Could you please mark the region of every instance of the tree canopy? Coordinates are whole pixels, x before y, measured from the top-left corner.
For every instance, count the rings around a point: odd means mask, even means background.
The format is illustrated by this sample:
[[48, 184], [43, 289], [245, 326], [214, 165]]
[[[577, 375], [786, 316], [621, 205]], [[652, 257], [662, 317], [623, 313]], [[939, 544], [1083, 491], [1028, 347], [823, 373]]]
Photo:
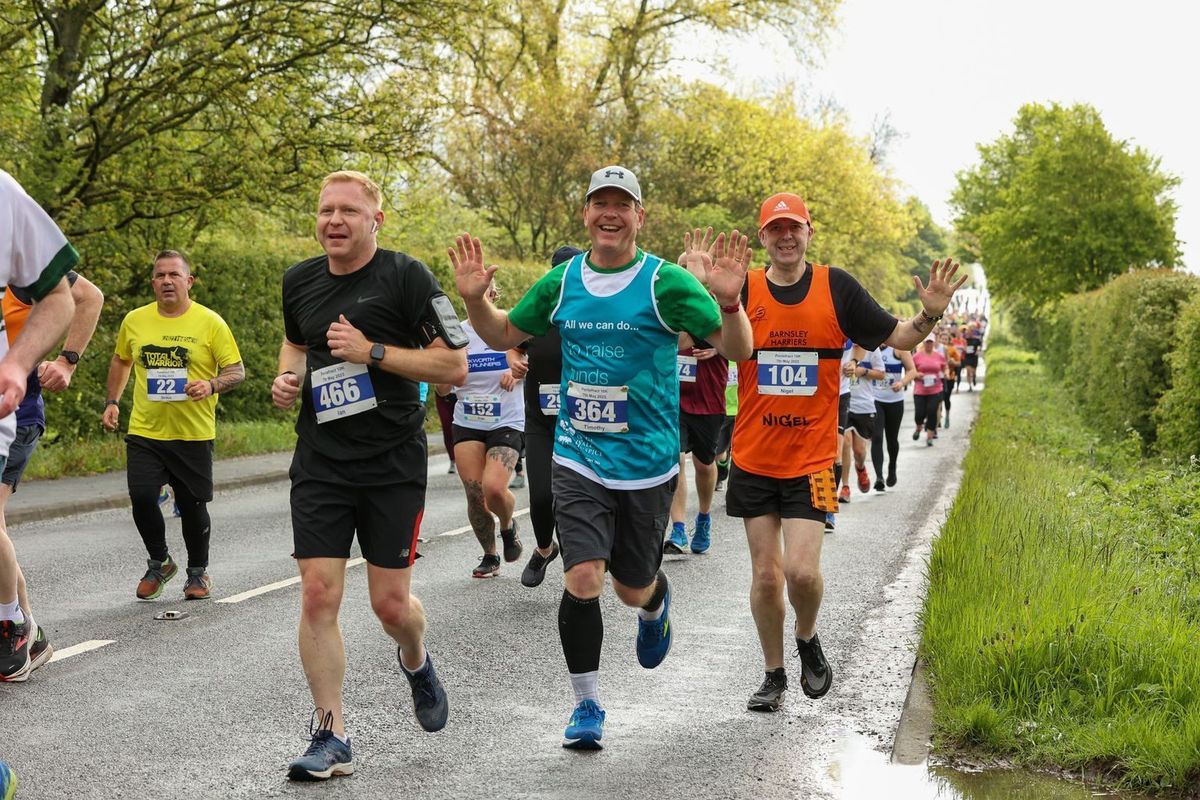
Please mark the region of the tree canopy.
[[979, 147], [980, 164], [959, 173], [952, 201], [957, 213], [955, 223], [964, 248], [986, 267], [990, 288], [999, 297], [1033, 310], [1067, 294], [1096, 288], [1115, 275], [1137, 268], [1177, 266], [1181, 254], [1175, 234], [1176, 205], [1170, 194], [1179, 179], [1162, 171], [1160, 161], [1142, 148], [1113, 138], [1094, 107], [1028, 104], [1019, 109], [1013, 131]]

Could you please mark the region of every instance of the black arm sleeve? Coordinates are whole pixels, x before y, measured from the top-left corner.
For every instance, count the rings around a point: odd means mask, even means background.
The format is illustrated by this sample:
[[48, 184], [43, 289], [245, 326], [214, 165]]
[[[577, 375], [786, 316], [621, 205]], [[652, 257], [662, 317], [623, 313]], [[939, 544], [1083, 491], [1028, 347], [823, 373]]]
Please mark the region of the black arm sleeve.
[[839, 325], [852, 341], [869, 351], [876, 349], [890, 336], [898, 323], [896, 319], [878, 304], [856, 279], [843, 269], [830, 267], [830, 289]]

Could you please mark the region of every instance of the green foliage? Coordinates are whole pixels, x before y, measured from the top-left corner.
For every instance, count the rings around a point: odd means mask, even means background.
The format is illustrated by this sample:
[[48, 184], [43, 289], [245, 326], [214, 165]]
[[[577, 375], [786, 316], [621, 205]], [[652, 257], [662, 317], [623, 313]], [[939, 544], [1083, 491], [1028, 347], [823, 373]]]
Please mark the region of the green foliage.
[[1160, 451], [1167, 455], [1182, 459], [1194, 458], [1200, 454], [1200, 391], [1200, 318], [1200, 294], [1194, 294], [1191, 300], [1183, 306], [1175, 322], [1172, 348], [1165, 358], [1170, 370], [1169, 387], [1163, 394], [1153, 412], [1158, 431], [1158, 443]]
[[979, 148], [980, 164], [959, 174], [952, 200], [957, 212], [956, 226], [968, 251], [987, 268], [990, 287], [999, 299], [1036, 308], [1070, 293], [1092, 289], [1130, 268], [1175, 266], [1181, 256], [1174, 231], [1176, 204], [1170, 196], [1179, 179], [1162, 171], [1158, 160], [1143, 149], [1112, 138], [1095, 109], [1085, 105], [1070, 106], [1027, 104], [1019, 110], [1013, 132]]
[[1127, 787], [1182, 788], [1200, 772], [1200, 753], [1195, 746], [1200, 716], [1200, 664], [1194, 655], [1200, 640], [1200, 543], [1193, 534], [1200, 524], [1200, 471], [1191, 465], [1154, 467], [1124, 442], [1105, 445], [1088, 428], [1057, 375], [1044, 372], [1031, 354], [997, 346], [989, 350], [987, 387], [964, 467], [964, 481], [930, 559], [922, 651], [929, 664], [939, 746], [967, 747], [1023, 764], [1071, 769], [1100, 766]]
[[1121, 275], [1100, 289], [1067, 298], [1057, 305], [1050, 344], [1046, 349], [1047, 361], [1064, 379], [1090, 423], [1111, 438], [1122, 438], [1132, 433], [1149, 449], [1160, 439], [1156, 423], [1165, 417], [1154, 410], [1172, 383], [1166, 355], [1177, 345], [1176, 324], [1182, 308], [1200, 291], [1200, 279], [1188, 274], [1159, 270], [1147, 270]]

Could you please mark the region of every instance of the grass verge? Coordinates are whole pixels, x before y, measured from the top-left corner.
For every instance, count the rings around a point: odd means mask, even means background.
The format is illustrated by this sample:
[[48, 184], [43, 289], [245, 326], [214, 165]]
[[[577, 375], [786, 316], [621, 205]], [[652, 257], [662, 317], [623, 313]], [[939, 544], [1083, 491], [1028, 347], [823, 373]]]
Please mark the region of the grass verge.
[[1040, 368], [1035, 355], [1003, 345], [989, 349], [987, 383], [959, 494], [930, 558], [928, 595], [923, 615], [922, 652], [930, 667], [938, 750], [963, 749], [1036, 767], [1086, 769], [1130, 789], [1180, 791], [1200, 775], [1200, 466], [1140, 461], [1136, 442], [1103, 444], [1085, 427], [1066, 392]]
[[[125, 446], [123, 435], [112, 434], [101, 438], [69, 441], [41, 442], [31, 458], [25, 474], [26, 479], [48, 479], [96, 474], [125, 469]], [[225, 422], [218, 423], [215, 447], [216, 458], [224, 458], [290, 450], [295, 446], [294, 422], [290, 420], [277, 421]]]

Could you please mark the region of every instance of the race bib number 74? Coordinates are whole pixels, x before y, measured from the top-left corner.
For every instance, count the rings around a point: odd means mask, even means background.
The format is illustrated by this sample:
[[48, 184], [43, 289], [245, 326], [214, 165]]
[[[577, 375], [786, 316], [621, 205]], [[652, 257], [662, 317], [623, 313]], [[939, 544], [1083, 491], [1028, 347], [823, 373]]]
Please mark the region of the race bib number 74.
[[361, 413], [377, 407], [374, 389], [366, 365], [343, 362], [312, 371], [312, 397], [317, 423], [320, 424]]

